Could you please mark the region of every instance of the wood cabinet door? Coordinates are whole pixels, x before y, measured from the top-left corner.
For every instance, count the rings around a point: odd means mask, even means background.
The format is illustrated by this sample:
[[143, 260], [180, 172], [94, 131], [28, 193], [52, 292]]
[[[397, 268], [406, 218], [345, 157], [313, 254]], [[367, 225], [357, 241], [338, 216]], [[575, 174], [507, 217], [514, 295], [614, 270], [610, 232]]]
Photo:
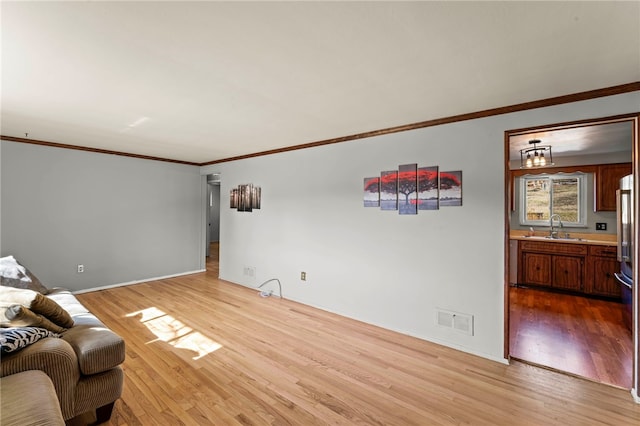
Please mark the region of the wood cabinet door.
[[582, 276], [583, 262], [582, 258], [566, 256], [553, 256], [553, 282], [552, 286], [555, 288], [577, 291], [582, 290]]
[[524, 283], [529, 284], [551, 286], [551, 255], [534, 253], [523, 253], [522, 257], [524, 270], [523, 269], [524, 279]]
[[616, 191], [619, 187], [619, 182], [622, 177], [632, 173], [632, 163], [620, 163], [622, 164], [599, 165], [597, 171], [595, 178], [595, 184], [596, 188], [595, 195], [595, 211], [616, 211]]
[[619, 282], [615, 279], [614, 274], [619, 269], [619, 264], [615, 259], [601, 258], [591, 258], [591, 286], [590, 293], [604, 296], [620, 298], [621, 296], [621, 288]]

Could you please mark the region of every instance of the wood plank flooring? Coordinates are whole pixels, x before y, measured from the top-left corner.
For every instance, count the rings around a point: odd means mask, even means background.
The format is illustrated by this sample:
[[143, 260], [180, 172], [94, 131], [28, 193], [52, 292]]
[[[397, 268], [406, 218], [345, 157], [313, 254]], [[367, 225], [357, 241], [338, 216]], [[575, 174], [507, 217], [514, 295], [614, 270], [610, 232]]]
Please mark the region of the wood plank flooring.
[[519, 359], [556, 369], [604, 383], [630, 389], [632, 384], [633, 345], [631, 332], [625, 327], [622, 315], [622, 305], [614, 302], [564, 294], [553, 293], [531, 288], [510, 287], [510, 355]]
[[518, 362], [505, 365], [275, 297], [261, 298], [255, 290], [218, 280], [216, 270], [203, 273], [83, 294], [77, 297], [108, 326], [125, 338], [127, 349], [124, 394], [116, 403], [110, 425], [461, 425], [640, 425], [640, 405], [634, 403], [628, 391], [572, 377]]

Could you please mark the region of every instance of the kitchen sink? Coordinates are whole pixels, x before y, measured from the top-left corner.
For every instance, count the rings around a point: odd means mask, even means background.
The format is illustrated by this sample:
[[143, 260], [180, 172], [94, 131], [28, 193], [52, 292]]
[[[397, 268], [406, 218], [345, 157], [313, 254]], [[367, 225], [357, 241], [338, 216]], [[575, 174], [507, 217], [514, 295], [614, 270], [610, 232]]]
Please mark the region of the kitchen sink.
[[559, 241], [587, 241], [583, 238], [563, 237], [540, 236], [525, 236], [525, 238], [530, 239], [546, 240]]

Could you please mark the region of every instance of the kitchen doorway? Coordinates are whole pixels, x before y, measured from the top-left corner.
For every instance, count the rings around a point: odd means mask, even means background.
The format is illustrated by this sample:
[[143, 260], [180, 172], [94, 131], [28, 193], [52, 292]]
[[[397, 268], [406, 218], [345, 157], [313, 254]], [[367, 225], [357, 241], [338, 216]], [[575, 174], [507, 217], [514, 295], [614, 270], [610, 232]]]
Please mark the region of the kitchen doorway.
[[[638, 115], [630, 115], [505, 131], [506, 175], [505, 302], [505, 357], [511, 358], [630, 390], [638, 379], [633, 355], [639, 351], [634, 338], [638, 330], [635, 324], [625, 323], [625, 307], [612, 274], [619, 264], [615, 258], [617, 225], [615, 207], [600, 205], [605, 186], [617, 185], [618, 177], [611, 175], [615, 165], [621, 170], [637, 171]], [[568, 192], [569, 174], [582, 176], [585, 187], [574, 190], [574, 198], [590, 206], [581, 208], [584, 218], [571, 217], [568, 211], [555, 214]], [[534, 207], [541, 193], [549, 200], [548, 205]], [[527, 167], [527, 162], [539, 161], [544, 158], [542, 167]], [[638, 297], [634, 294], [630, 309], [638, 310]], [[563, 216], [570, 225], [566, 226], [562, 221]], [[602, 290], [602, 285], [608, 285], [607, 290]], [[551, 147], [542, 152], [541, 147]]]

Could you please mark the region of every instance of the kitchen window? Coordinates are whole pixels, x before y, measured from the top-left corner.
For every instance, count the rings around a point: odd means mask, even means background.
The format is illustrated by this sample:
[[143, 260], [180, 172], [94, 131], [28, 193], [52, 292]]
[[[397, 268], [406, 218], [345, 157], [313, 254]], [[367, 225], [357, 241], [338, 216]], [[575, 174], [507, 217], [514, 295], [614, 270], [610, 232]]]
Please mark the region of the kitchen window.
[[560, 216], [563, 226], [586, 227], [587, 198], [586, 193], [586, 174], [582, 173], [567, 174], [559, 173], [550, 175], [525, 175], [520, 178], [520, 196], [519, 205], [521, 225], [536, 226], [549, 226], [551, 216], [556, 214]]

